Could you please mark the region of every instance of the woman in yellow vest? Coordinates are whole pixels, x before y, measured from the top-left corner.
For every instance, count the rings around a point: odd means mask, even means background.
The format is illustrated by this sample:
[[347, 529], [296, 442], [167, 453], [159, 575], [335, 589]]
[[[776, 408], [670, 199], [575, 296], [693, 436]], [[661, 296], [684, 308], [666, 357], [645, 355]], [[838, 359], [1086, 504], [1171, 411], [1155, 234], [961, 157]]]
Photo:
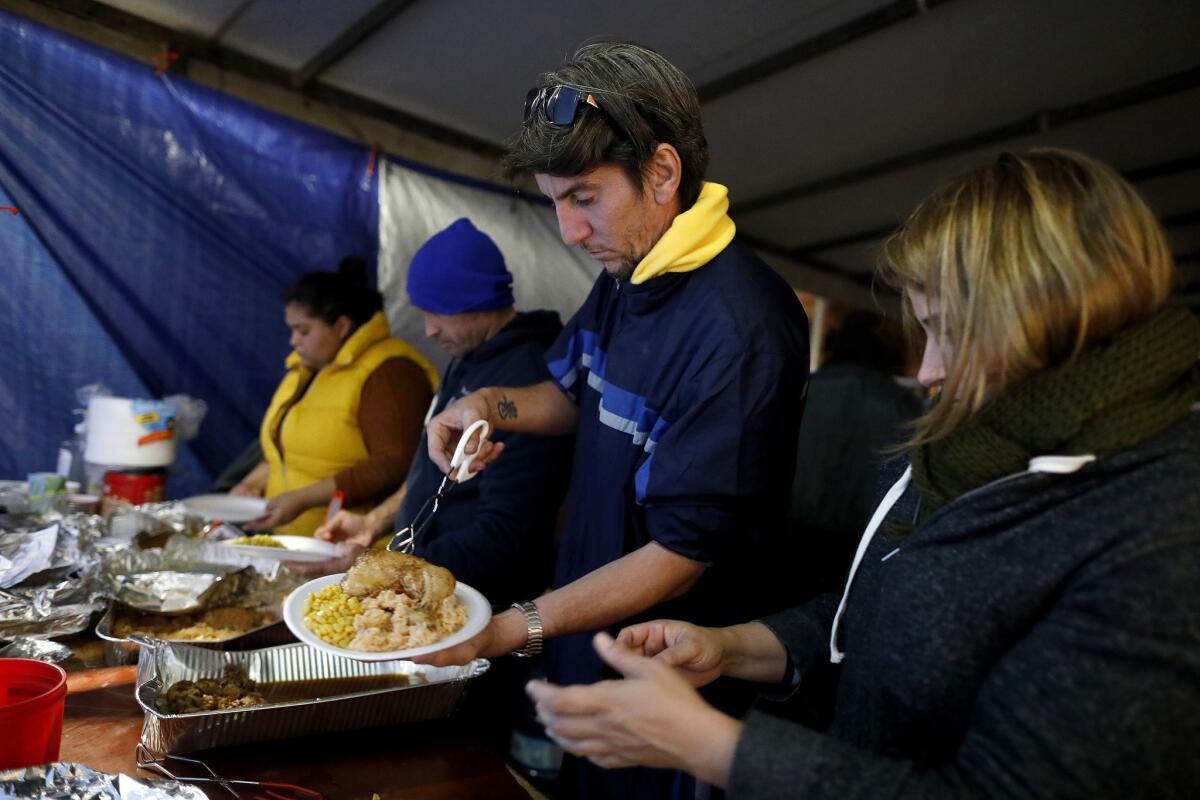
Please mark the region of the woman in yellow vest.
[[231, 494], [263, 496], [269, 499], [265, 515], [244, 526], [247, 530], [273, 530], [279, 534], [310, 535], [323, 522], [327, 505], [338, 490], [344, 494], [346, 508], [365, 508], [392, 493], [403, 482], [420, 437], [425, 413], [437, 381], [436, 369], [410, 345], [391, 336], [382, 308], [382, 296], [366, 284], [365, 265], [358, 259], [345, 259], [336, 272], [316, 272], [303, 275], [285, 294], [285, 320], [291, 332], [292, 353], [285, 362], [287, 369], [263, 420], [260, 435], [264, 459], [243, 481], [231, 490]]

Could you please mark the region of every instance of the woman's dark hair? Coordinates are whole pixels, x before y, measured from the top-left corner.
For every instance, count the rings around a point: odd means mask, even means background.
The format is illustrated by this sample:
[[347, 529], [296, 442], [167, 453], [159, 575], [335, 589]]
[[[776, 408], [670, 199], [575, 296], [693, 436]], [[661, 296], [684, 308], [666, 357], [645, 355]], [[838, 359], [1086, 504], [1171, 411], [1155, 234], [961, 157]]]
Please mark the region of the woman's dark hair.
[[623, 168], [635, 189], [644, 187], [644, 170], [659, 143], [674, 146], [681, 159], [680, 197], [682, 209], [690, 208], [698, 197], [709, 159], [698, 96], [691, 79], [658, 52], [627, 42], [595, 42], [581, 46], [569, 61], [538, 79], [537, 87], [564, 85], [580, 88], [593, 95], [600, 109], [581, 103], [574, 123], [566, 128], [553, 125], [539, 112], [509, 141], [501, 164], [508, 178], [526, 172], [575, 177], [605, 163]]
[[359, 257], [346, 257], [341, 260], [336, 272], [317, 271], [305, 274], [289, 287], [284, 296], [285, 304], [296, 303], [307, 308], [309, 315], [320, 319], [328, 325], [333, 325], [340, 316], [349, 317], [355, 330], [383, 308], [383, 296], [367, 284], [367, 263]]

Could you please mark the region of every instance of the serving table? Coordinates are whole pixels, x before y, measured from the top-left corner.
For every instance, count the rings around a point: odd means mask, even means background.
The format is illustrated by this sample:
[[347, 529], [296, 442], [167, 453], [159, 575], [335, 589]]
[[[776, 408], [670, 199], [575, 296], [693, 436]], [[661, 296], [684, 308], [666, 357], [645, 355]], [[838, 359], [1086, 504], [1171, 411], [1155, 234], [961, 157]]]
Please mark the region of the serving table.
[[[223, 777], [291, 783], [319, 791], [330, 800], [400, 800], [405, 798], [470, 800], [528, 800], [531, 796], [495, 751], [463, 729], [462, 723], [454, 719], [209, 750], [188, 754], [205, 762]], [[60, 761], [77, 762], [97, 770], [143, 777], [158, 777], [137, 769], [133, 753], [141, 732], [142, 712], [134, 697], [136, 666], [103, 667], [103, 642], [76, 643], [75, 656], [63, 664], [69, 675]], [[212, 798], [233, 796], [211, 784], [197, 784]]]

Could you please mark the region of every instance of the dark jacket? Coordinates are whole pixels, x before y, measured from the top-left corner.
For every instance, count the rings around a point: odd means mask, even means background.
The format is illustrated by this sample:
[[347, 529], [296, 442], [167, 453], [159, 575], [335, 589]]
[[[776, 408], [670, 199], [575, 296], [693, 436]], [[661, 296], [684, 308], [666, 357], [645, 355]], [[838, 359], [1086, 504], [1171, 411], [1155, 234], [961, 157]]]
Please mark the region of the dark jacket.
[[884, 449], [899, 444], [908, 433], [904, 425], [922, 412], [922, 402], [915, 392], [900, 385], [893, 377], [871, 366], [858, 363], [828, 363], [811, 376], [797, 447], [797, 467], [792, 486], [789, 520], [801, 556], [795, 565], [805, 587], [812, 587], [811, 595], [843, 586], [845, 575], [861, 534], [873, 512], [880, 464], [885, 458]]
[[[693, 272], [663, 274], [637, 286], [602, 275], [547, 357], [554, 380], [578, 406], [576, 449], [568, 506], [555, 572], [555, 586], [562, 586], [652, 542], [709, 567], [689, 592], [644, 612], [636, 619], [669, 616], [707, 624], [738, 622], [783, 606], [782, 597], [771, 594], [786, 584], [767, 577], [786, 538], [785, 520], [808, 362], [807, 321], [793, 290], [749, 249], [735, 240], [713, 260]], [[662, 797], [678, 777], [667, 770], [602, 770], [569, 758], [564, 767], [564, 791], [572, 797]], [[556, 683], [593, 683], [606, 675], [587, 632], [552, 639], [547, 645], [547, 674]], [[744, 710], [750, 697], [715, 697], [714, 702]], [[727, 682], [717, 682], [709, 692], [728, 692]], [[614, 631], [635, 619], [614, 624]]]
[[[758, 597], [751, 574], [773, 539], [782, 539], [807, 373], [807, 321], [795, 294], [778, 275], [735, 239], [722, 253], [697, 271], [664, 274], [637, 286], [603, 274], [547, 356], [551, 374], [562, 390], [578, 404], [577, 445], [567, 512], [555, 574], [555, 586], [562, 586], [651, 542], [711, 567], [693, 589], [670, 605], [647, 612], [654, 615], [672, 613], [697, 622], [731, 621]], [[587, 634], [557, 638], [550, 643], [550, 678], [559, 682], [593, 682], [602, 676], [602, 665]]]
[[[572, 437], [548, 437], [500, 432], [489, 437], [505, 444], [503, 459], [471, 480], [455, 487], [442, 501], [432, 523], [415, 542], [416, 554], [451, 570], [459, 580], [481, 591], [498, 609], [540, 595], [550, 583], [553, 558], [553, 534], [569, 475]], [[434, 414], [441, 411], [453, 400], [479, 388], [489, 386], [526, 386], [549, 379], [542, 353], [562, 329], [557, 313], [546, 311], [520, 313], [507, 326], [468, 355], [452, 362], [447, 368], [435, 402]], [[408, 491], [396, 519], [396, 529], [408, 525], [418, 510], [440, 486], [443, 475], [430, 460], [423, 436], [407, 478]]]
[[[940, 509], [908, 536], [878, 535], [867, 550], [852, 588], [838, 639], [845, 653], [832, 723], [827, 736], [759, 714], [751, 715], [737, 748], [730, 784], [731, 797], [791, 798], [927, 797], [1050, 798], [1200, 797], [1200, 478], [1200, 414], [1194, 413], [1166, 434], [1066, 475], [1020, 474], [968, 493]], [[840, 592], [763, 621], [777, 633], [802, 673], [829, 659], [829, 628]], [[911, 488], [890, 516], [911, 519], [914, 508]]]

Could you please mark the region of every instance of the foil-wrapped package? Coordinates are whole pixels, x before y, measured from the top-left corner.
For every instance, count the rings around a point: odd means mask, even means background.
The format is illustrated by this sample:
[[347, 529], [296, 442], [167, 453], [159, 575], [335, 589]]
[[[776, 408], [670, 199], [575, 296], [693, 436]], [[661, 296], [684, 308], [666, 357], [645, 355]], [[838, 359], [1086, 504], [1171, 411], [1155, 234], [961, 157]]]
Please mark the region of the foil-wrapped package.
[[[93, 546], [102, 534], [102, 521], [86, 515], [72, 514], [41, 530], [0, 531], [0, 555], [18, 568], [17, 581], [4, 581], [0, 590], [0, 639], [11, 639], [22, 636], [42, 639], [75, 634], [88, 628], [93, 615], [102, 611], [107, 604], [97, 580], [99, 561]], [[0, 564], [0, 576], [6, 572]]]
[[198, 788], [167, 780], [146, 780], [123, 774], [115, 775], [96, 771], [81, 764], [60, 762], [46, 765], [0, 771], [0, 796], [17, 800], [44, 798], [56, 800], [154, 800], [176, 798], [187, 800], [205, 800], [207, 795]]
[[59, 524], [53, 524], [41, 530], [28, 532], [0, 532], [0, 589], [10, 588], [51, 567], [59, 531]]
[[58, 663], [71, 657], [72, 653], [70, 647], [54, 642], [26, 637], [18, 637], [6, 646], [0, 647], [0, 658], [23, 658], [34, 659], [52, 663]]
[[109, 533], [114, 537], [127, 540], [134, 538], [144, 539], [163, 538], [177, 534], [193, 537], [198, 536], [206, 523], [206, 520], [187, 509], [181, 501], [150, 503], [135, 506], [124, 506], [114, 511], [108, 519]]

